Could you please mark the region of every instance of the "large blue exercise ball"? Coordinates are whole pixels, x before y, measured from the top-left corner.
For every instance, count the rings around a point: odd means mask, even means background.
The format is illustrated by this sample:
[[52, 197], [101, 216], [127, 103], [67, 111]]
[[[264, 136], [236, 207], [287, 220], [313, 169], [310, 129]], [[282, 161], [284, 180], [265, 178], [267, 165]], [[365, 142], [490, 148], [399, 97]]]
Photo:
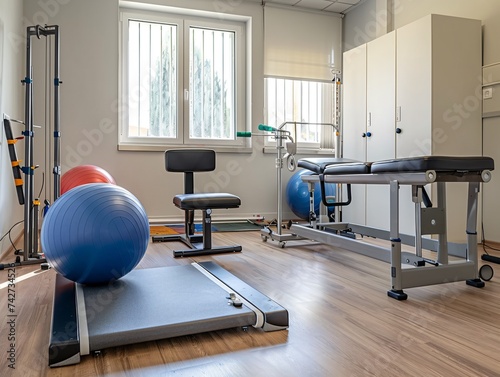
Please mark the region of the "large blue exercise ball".
[[118, 279], [133, 270], [145, 254], [149, 240], [149, 223], [145, 210], [137, 198], [124, 188], [104, 183], [92, 183], [79, 186], [70, 190], [57, 199], [49, 209], [43, 221], [41, 232], [41, 243], [46, 258], [56, 271], [68, 279], [83, 284], [95, 285], [108, 283]]
[[[292, 212], [300, 219], [308, 220], [310, 211], [310, 203], [309, 184], [302, 181], [302, 175], [310, 175], [314, 173], [306, 169], [302, 169], [294, 173], [289, 180], [287, 184], [285, 193], [286, 201]], [[319, 209], [321, 201], [321, 194], [319, 182], [316, 182], [314, 188], [314, 208], [316, 215], [319, 215]], [[328, 196], [335, 196], [335, 184], [325, 184], [326, 194]]]

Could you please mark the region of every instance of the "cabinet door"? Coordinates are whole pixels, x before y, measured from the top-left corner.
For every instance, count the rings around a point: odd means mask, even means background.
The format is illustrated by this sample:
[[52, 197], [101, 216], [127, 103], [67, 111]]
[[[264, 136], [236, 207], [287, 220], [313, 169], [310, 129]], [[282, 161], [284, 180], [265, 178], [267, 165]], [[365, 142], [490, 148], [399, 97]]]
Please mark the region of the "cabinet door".
[[[367, 125], [366, 129], [367, 161], [375, 161], [395, 158], [395, 152], [395, 44], [395, 32], [391, 32], [377, 39], [367, 43]], [[389, 210], [389, 195], [390, 191], [388, 185], [367, 185], [366, 190], [366, 225], [388, 230], [390, 225]]]
[[[362, 161], [366, 161], [366, 138], [362, 137], [366, 130], [366, 45], [363, 45], [344, 53], [343, 60], [343, 157]], [[353, 201], [350, 205], [342, 208], [342, 220], [358, 224], [365, 225], [365, 185], [352, 185], [352, 192]]]
[[366, 161], [366, 139], [362, 136], [366, 131], [366, 87], [367, 83], [366, 70], [366, 50], [366, 44], [345, 52], [343, 56], [343, 157], [350, 158], [362, 161]]
[[395, 126], [402, 131], [396, 136], [396, 157], [402, 157], [428, 155], [432, 153], [431, 125], [432, 97], [432, 69], [431, 36], [431, 17], [429, 16], [398, 29], [396, 33], [396, 62], [397, 66], [396, 83], [396, 105], [397, 121]]
[[392, 32], [372, 41], [367, 44], [367, 82], [366, 86], [367, 94], [367, 150], [366, 155], [368, 161], [374, 161], [395, 158], [395, 92], [396, 88], [395, 79], [395, 32]]

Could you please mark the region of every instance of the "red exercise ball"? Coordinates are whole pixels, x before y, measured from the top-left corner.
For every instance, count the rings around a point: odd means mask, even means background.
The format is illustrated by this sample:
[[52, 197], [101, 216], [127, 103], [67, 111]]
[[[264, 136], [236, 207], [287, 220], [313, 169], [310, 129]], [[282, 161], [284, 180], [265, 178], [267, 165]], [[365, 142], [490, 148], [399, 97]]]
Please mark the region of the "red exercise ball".
[[71, 189], [81, 185], [92, 183], [102, 183], [117, 184], [113, 178], [108, 172], [101, 168], [97, 166], [91, 165], [80, 165], [69, 170], [61, 176], [61, 194], [63, 194]]

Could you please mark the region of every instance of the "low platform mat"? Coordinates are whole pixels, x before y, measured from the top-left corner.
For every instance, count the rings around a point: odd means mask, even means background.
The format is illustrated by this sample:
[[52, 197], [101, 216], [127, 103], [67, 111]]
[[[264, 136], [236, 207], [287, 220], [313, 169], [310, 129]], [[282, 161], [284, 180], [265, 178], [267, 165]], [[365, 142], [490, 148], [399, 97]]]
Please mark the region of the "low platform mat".
[[[49, 363], [50, 367], [74, 364], [80, 362], [80, 356], [111, 347], [232, 328], [252, 326], [267, 331], [281, 330], [288, 328], [288, 313], [284, 308], [219, 266], [213, 262], [202, 262], [189, 265], [134, 270], [122, 278], [108, 285], [88, 286], [75, 283], [58, 274], [56, 280], [49, 352]], [[238, 305], [232, 305], [231, 297], [240, 300]]]

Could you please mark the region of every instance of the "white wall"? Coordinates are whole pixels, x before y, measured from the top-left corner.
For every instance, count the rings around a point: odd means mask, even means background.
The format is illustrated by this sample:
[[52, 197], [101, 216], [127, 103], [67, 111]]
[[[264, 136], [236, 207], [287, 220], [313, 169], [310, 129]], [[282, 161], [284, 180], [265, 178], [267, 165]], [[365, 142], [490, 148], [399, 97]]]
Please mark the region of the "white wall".
[[[23, 72], [24, 48], [18, 43], [23, 40], [23, 5], [21, 1], [15, 0], [1, 0], [0, 5], [0, 20], [3, 24], [3, 57], [0, 55], [0, 65], [1, 91], [0, 116], [3, 122], [3, 113], [7, 114], [13, 118], [23, 119], [23, 88], [20, 81], [24, 76]], [[0, 133], [0, 206], [3, 214], [0, 218], [0, 237], [15, 223], [23, 218], [22, 209], [17, 200], [8, 150], [5, 138], [4, 128], [2, 122]], [[0, 244], [0, 254], [8, 249], [11, 245], [7, 237]], [[21, 224], [15, 228], [11, 234], [14, 240], [21, 234], [23, 228]], [[18, 137], [23, 129], [21, 125], [13, 124], [13, 133]], [[22, 143], [18, 143], [16, 147], [18, 158], [23, 159], [23, 152]], [[17, 247], [23, 247], [19, 243]]]
[[482, 20], [483, 30], [483, 65], [500, 61], [500, 48], [498, 45], [498, 36], [500, 32], [500, 2], [497, 0], [477, 0], [473, 1], [465, 0], [421, 0], [417, 1], [411, 0], [395, 0], [400, 6], [401, 11], [394, 15], [394, 27], [398, 28], [424, 16], [431, 13], [442, 14], [453, 16], [477, 19]]
[[[61, 108], [62, 158], [63, 172], [73, 166], [84, 164], [95, 164], [105, 169], [115, 178], [116, 182], [136, 195], [145, 207], [150, 219], [182, 219], [183, 214], [172, 205], [172, 197], [182, 191], [183, 180], [181, 174], [165, 173], [164, 168], [163, 152], [117, 151], [117, 134], [118, 114], [114, 106], [118, 98], [118, 0], [58, 0], [60, 5], [50, 14], [48, 23], [60, 25], [61, 39]], [[218, 168], [215, 174], [201, 174], [195, 184], [200, 189], [209, 184], [218, 186], [222, 190], [241, 196], [242, 201], [241, 209], [216, 212], [215, 217], [222, 215], [245, 217], [257, 214], [272, 218], [276, 217], [276, 181], [275, 156], [270, 154], [262, 155], [262, 140], [254, 139], [254, 150], [252, 154], [218, 153]], [[252, 17], [252, 123], [254, 128], [263, 121], [263, 106], [262, 7], [256, 3], [244, 3], [240, 1], [222, 2], [167, 0], [155, 0], [156, 4], [241, 14]], [[30, 1], [25, 3], [25, 17], [35, 24], [41, 2]], [[39, 104], [38, 109], [42, 108], [43, 84], [35, 96]], [[45, 52], [43, 43], [37, 57], [38, 64], [42, 61]], [[43, 111], [35, 117], [35, 122], [43, 122]], [[102, 132], [103, 127], [112, 132]], [[285, 172], [285, 180], [290, 173]]]
[[396, 6], [393, 10], [392, 4], [392, 0], [368, 0], [361, 3], [350, 11], [349, 11], [344, 19], [343, 28], [343, 49], [346, 51], [375, 39], [393, 30], [393, 12], [398, 12], [400, 7]]

